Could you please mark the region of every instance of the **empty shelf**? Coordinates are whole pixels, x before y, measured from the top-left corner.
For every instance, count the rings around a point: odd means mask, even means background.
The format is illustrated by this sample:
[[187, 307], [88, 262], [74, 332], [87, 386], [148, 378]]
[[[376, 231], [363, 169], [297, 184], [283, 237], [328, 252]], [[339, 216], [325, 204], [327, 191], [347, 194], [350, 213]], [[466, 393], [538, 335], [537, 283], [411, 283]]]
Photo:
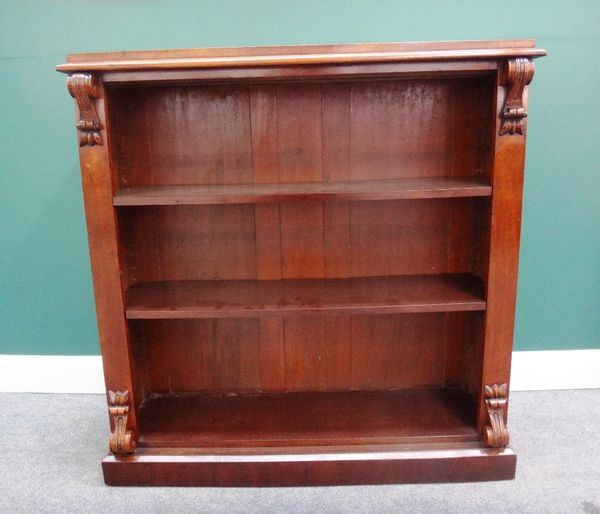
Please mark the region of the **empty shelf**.
[[112, 203], [116, 206], [225, 204], [248, 204], [299, 201], [323, 201], [328, 200], [353, 201], [441, 198], [489, 196], [493, 193], [489, 180], [475, 177], [437, 177], [429, 178], [318, 183], [272, 184], [179, 186], [149, 186], [118, 189]]
[[479, 279], [471, 275], [458, 274], [454, 275], [440, 275], [380, 277], [342, 279], [268, 280], [226, 280], [145, 282], [134, 285], [126, 293], [126, 317], [132, 319], [232, 318], [279, 315], [336, 314], [380, 314], [434, 312], [472, 311], [485, 310], [486, 303], [483, 298], [483, 285]]
[[139, 416], [141, 447], [229, 447], [349, 445], [356, 444], [407, 444], [479, 441], [479, 436], [475, 428], [475, 403], [472, 397], [459, 390], [435, 388], [386, 391], [306, 392], [284, 393], [236, 394], [193, 393], [152, 395], [143, 402]]

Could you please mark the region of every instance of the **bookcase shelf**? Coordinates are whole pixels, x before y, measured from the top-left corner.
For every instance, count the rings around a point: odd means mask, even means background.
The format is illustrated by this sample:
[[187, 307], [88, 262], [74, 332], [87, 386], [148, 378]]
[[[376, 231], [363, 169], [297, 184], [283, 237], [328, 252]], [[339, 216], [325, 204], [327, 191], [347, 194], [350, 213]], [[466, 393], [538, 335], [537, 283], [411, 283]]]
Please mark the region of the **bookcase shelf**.
[[337, 314], [391, 314], [429, 312], [484, 311], [483, 286], [478, 277], [461, 274], [455, 276], [449, 275], [356, 278], [346, 279], [192, 281], [177, 281], [140, 283], [133, 286], [126, 293], [126, 316], [130, 319], [239, 318], [281, 315]]
[[387, 391], [298, 392], [283, 394], [158, 394], [149, 397], [140, 407], [140, 446], [170, 448], [242, 447], [246, 448], [267, 447], [316, 447], [326, 445], [422, 444], [426, 443], [475, 442], [480, 438], [475, 428], [475, 403], [473, 398], [459, 390], [433, 388]]
[[533, 75], [533, 58], [546, 54], [530, 40], [514, 40], [180, 50], [72, 55], [58, 70], [68, 73], [67, 86], [77, 106], [77, 129], [96, 304], [110, 420], [109, 454], [103, 461], [104, 480], [109, 485], [220, 486], [281, 486], [489, 480], [514, 478], [517, 457], [510, 449], [507, 416], [517, 274], [528, 91]]
[[356, 201], [449, 198], [491, 196], [492, 189], [488, 179], [471, 177], [434, 177], [412, 179], [286, 184], [219, 185], [189, 186], [147, 186], [118, 189], [112, 203], [116, 206], [181, 205], [238, 204], [252, 204], [300, 201]]

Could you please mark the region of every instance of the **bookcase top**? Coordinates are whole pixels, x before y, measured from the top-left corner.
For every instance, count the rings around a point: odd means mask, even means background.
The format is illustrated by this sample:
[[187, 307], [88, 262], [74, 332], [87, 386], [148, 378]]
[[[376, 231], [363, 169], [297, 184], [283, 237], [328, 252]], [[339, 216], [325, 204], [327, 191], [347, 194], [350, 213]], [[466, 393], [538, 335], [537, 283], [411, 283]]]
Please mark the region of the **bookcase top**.
[[69, 54], [65, 63], [57, 66], [59, 72], [93, 71], [148, 70], [243, 67], [372, 63], [446, 61], [493, 59], [521, 57], [535, 58], [546, 55], [546, 51], [535, 47], [535, 40], [531, 39], [522, 40], [498, 40], [386, 43], [243, 47], [131, 51]]

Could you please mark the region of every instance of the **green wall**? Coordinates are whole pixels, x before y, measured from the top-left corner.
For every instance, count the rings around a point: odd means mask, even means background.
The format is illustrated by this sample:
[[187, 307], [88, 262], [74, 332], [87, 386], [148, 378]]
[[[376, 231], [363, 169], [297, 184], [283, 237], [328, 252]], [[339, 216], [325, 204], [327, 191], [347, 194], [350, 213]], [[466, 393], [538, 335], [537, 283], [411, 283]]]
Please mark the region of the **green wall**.
[[600, 348], [600, 65], [600, 1], [505, 1], [500, 2], [431, 0], [377, 1], [338, 0], [125, 1], [0, 1], [0, 354], [96, 354], [98, 349], [80, 185], [72, 101], [65, 88], [65, 77], [53, 70], [66, 53], [111, 50], [243, 45], [535, 37], [550, 55], [538, 61], [531, 95], [521, 261], [516, 328], [516, 348], [520, 350]]

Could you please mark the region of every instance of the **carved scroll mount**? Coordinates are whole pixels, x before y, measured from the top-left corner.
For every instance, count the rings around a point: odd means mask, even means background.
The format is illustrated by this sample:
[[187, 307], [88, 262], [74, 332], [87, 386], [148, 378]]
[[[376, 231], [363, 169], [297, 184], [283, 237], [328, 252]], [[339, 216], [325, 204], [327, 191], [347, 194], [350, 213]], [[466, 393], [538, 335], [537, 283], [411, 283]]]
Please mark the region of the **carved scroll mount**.
[[505, 383], [500, 385], [496, 384], [490, 385], [486, 385], [484, 389], [485, 395], [485, 404], [489, 421], [489, 425], [485, 427], [484, 439], [486, 446], [496, 448], [507, 447], [509, 440], [509, 433], [505, 423], [505, 415], [508, 402], [507, 393], [507, 384]]
[[127, 425], [129, 409], [129, 391], [119, 391], [113, 392], [112, 389], [109, 393], [109, 412], [112, 418], [114, 425], [114, 429], [109, 438], [109, 448], [111, 452], [117, 455], [129, 454], [134, 452], [136, 448], [136, 443], [134, 433], [127, 430]]
[[515, 58], [508, 61], [506, 73], [506, 79], [508, 90], [501, 116], [502, 118], [500, 130], [500, 135], [505, 135], [524, 134], [524, 118], [527, 118], [527, 113], [524, 104], [523, 95], [525, 86], [529, 84], [533, 78], [534, 72], [534, 64], [532, 60], [528, 58]]
[[67, 79], [67, 87], [69, 92], [75, 99], [78, 105], [79, 111], [79, 118], [77, 125], [80, 146], [87, 146], [102, 145], [103, 141], [100, 132], [101, 126], [100, 121], [96, 107], [96, 100], [99, 96], [98, 88], [95, 76], [91, 74], [83, 73], [76, 73], [71, 75]]

